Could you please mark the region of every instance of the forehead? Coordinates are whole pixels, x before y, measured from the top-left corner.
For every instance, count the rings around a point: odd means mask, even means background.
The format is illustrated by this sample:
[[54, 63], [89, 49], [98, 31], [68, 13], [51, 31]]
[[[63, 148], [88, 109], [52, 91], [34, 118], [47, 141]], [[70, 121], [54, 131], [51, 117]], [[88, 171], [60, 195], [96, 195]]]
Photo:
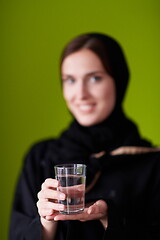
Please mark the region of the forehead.
[[62, 74], [68, 74], [80, 72], [95, 71], [105, 71], [105, 70], [99, 57], [92, 51], [88, 49], [82, 49], [78, 51], [71, 54], [65, 58], [62, 64]]

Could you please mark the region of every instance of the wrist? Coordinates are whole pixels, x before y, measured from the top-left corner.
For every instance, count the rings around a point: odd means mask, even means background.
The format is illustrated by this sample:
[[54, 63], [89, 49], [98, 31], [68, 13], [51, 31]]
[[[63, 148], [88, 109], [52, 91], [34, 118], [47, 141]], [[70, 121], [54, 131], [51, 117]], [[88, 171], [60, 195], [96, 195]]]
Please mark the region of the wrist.
[[105, 230], [106, 228], [107, 230], [108, 224], [108, 219], [106, 215], [104, 218], [100, 219], [100, 221], [102, 224]]
[[56, 231], [58, 223], [59, 222], [57, 222], [53, 220], [46, 220], [45, 218], [41, 217], [40, 219], [42, 227], [42, 239], [45, 240], [49, 240], [54, 239], [54, 238]]

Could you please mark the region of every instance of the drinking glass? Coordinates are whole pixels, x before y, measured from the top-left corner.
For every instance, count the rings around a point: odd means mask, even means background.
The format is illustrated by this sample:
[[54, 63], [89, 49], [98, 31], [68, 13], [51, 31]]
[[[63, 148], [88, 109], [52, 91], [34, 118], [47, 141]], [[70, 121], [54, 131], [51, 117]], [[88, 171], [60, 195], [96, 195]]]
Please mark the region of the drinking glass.
[[81, 212], [84, 210], [85, 200], [85, 192], [86, 172], [86, 165], [82, 164], [65, 164], [61, 165], [57, 165], [54, 167], [55, 171], [55, 177], [59, 182], [58, 190], [64, 193], [66, 197], [65, 200], [59, 200], [59, 203], [64, 204], [65, 207], [63, 211], [60, 211], [60, 213], [65, 214], [71, 215], [72, 214], [76, 214]]

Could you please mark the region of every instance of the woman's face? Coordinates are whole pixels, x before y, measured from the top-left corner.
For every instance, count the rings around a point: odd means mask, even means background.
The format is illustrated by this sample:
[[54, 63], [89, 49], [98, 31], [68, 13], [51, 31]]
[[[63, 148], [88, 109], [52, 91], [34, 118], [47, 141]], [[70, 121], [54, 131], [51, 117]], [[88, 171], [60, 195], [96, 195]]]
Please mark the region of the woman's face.
[[116, 100], [116, 92], [115, 83], [112, 77], [107, 73], [102, 64], [100, 59], [95, 53], [88, 49], [83, 49], [71, 54], [65, 58], [62, 64], [62, 70], [63, 92], [64, 98], [69, 109], [79, 123], [84, 126], [89, 126], [100, 123], [108, 117], [114, 109]]

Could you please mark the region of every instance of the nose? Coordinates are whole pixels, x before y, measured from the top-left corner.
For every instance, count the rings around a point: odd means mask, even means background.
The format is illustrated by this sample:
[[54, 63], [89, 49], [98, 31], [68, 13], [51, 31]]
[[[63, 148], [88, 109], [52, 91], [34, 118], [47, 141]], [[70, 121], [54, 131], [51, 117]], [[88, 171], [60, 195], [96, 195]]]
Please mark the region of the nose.
[[87, 99], [89, 95], [89, 90], [86, 84], [84, 83], [86, 82], [80, 82], [77, 87], [77, 98], [81, 100]]

